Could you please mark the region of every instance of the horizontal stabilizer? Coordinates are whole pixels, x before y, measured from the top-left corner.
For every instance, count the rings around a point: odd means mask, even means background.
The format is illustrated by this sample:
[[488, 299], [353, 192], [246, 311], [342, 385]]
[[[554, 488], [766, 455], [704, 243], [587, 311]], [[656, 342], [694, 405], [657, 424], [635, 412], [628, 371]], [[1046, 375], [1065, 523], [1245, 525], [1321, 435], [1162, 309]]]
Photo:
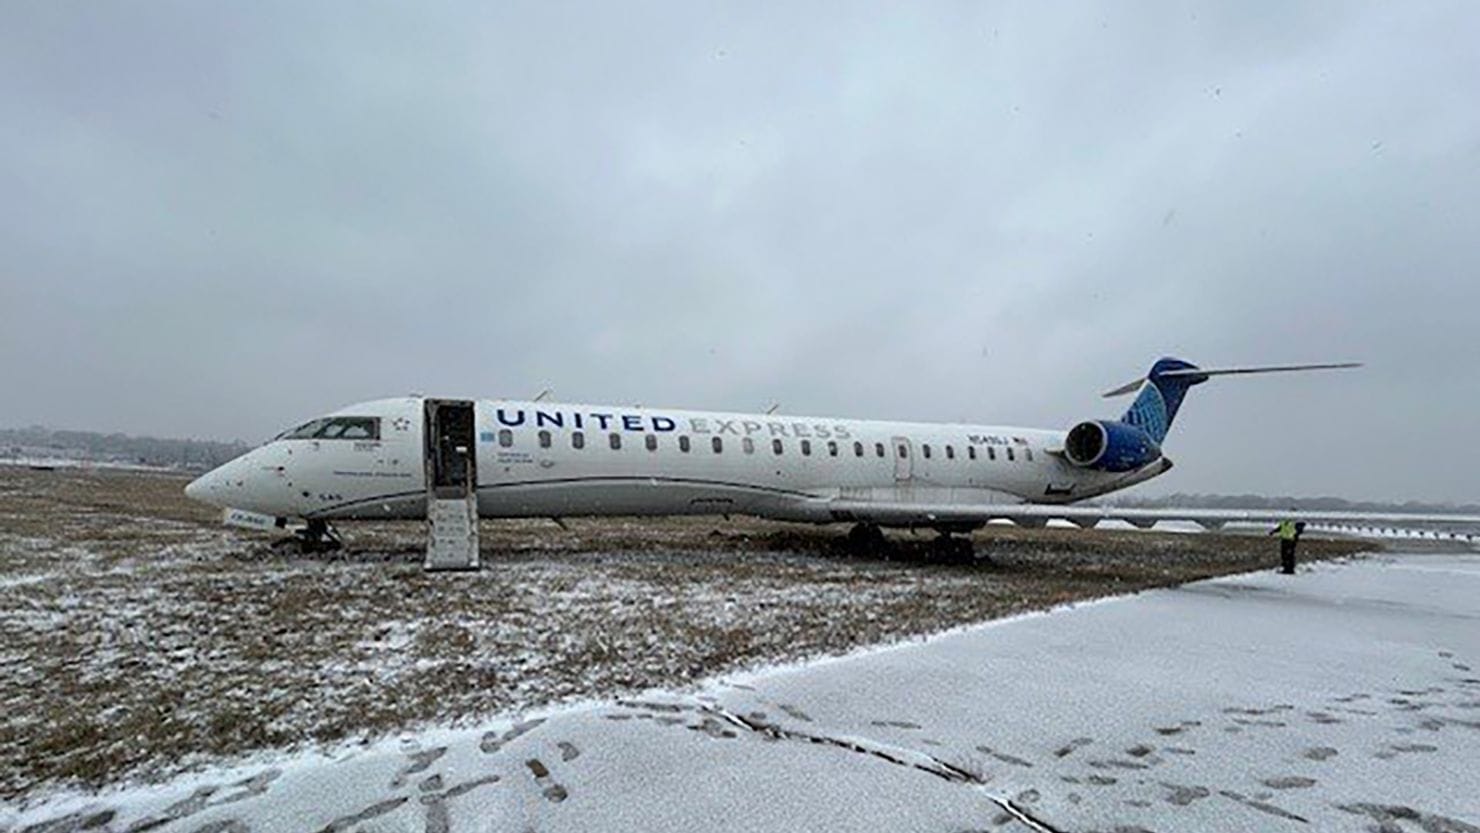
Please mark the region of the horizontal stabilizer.
[[[1359, 362], [1328, 363], [1208, 369], [1190, 367], [1186, 368], [1157, 370], [1157, 376], [1165, 378], [1193, 378], [1195, 383], [1202, 381], [1211, 376], [1257, 374], [1318, 370], [1358, 368], [1363, 364]], [[1137, 391], [1148, 377], [1142, 377], [1104, 393], [1102, 397], [1111, 398], [1127, 394]]]
[[1114, 389], [1103, 394], [1103, 398], [1112, 398], [1131, 393], [1139, 389], [1146, 379], [1141, 377]]
[[1206, 376], [1271, 373], [1314, 370], [1355, 368], [1363, 366], [1361, 362], [1341, 362], [1334, 363], [1249, 367], [1214, 369], [1188, 369], [1163, 371], [1162, 376]]

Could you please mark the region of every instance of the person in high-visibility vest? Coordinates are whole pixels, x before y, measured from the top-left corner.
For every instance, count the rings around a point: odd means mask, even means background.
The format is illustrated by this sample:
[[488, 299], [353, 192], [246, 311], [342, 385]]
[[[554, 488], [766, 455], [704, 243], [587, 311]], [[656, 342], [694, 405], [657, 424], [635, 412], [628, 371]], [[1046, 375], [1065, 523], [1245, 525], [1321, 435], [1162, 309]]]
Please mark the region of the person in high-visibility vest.
[[1268, 535], [1278, 534], [1280, 539], [1281, 569], [1282, 574], [1295, 574], [1296, 550], [1297, 543], [1304, 526], [1304, 522], [1297, 522], [1291, 519], [1282, 520]]

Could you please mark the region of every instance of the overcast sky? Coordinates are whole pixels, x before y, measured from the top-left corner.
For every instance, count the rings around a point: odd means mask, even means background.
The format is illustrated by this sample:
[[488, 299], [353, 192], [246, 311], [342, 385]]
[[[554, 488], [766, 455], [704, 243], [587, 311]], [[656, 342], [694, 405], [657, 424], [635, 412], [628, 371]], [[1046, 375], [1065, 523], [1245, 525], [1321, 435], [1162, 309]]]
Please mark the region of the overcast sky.
[[258, 441], [293, 423], [354, 401], [411, 392], [529, 398], [548, 387], [564, 400], [800, 413], [1063, 427], [1125, 408], [1097, 394], [1136, 376], [1161, 354], [1216, 365], [1357, 359], [1364, 371], [1215, 381], [1193, 392], [1165, 446], [1179, 467], [1146, 489], [1317, 494], [1399, 499], [1480, 500], [1480, 7], [1471, 2], [1258, 4], [702, 3], [113, 3], [21, 1], [0, 8], [0, 422]]

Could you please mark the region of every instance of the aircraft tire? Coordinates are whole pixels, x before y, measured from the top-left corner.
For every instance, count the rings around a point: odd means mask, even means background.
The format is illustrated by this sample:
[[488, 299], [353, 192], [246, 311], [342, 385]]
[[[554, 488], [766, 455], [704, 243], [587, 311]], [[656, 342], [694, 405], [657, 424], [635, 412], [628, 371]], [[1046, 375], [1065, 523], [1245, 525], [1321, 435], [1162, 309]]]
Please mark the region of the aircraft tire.
[[852, 554], [858, 556], [888, 556], [889, 543], [882, 531], [877, 525], [866, 523], [858, 523], [851, 528], [847, 535], [847, 547]]

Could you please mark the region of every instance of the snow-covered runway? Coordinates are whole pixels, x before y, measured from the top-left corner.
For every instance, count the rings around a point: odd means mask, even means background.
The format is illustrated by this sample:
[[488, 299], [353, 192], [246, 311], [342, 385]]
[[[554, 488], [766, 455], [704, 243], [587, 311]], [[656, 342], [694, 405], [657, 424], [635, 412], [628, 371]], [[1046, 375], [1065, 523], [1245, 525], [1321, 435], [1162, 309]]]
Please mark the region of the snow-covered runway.
[[165, 786], [65, 799], [0, 816], [0, 825], [20, 829], [49, 820], [48, 830], [631, 830], [1008, 830], [1287, 830], [1480, 831], [1480, 559], [1472, 555], [1387, 555], [1313, 567], [1292, 578], [1269, 574], [1234, 576], [972, 627], [919, 643], [715, 682], [703, 689], [571, 708], [519, 722], [468, 730], [431, 731], [372, 745], [201, 774]]

